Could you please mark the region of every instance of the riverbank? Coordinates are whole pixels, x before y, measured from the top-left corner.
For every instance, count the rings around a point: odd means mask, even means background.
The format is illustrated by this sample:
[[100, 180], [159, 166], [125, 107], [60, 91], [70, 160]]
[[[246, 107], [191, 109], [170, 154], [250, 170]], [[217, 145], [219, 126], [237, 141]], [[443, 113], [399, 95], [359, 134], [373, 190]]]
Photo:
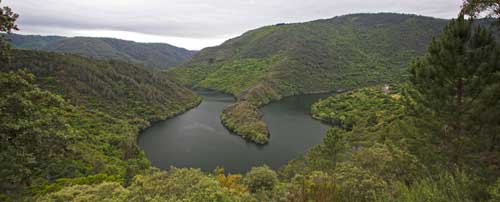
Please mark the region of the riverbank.
[[230, 105], [224, 109], [220, 116], [221, 118], [221, 123], [229, 130], [245, 139], [261, 145], [267, 144], [269, 140], [269, 132], [266, 123], [262, 119], [263, 114], [260, 110], [253, 105], [248, 102], [242, 101]]
[[267, 124], [269, 131], [272, 135], [267, 145], [256, 144], [250, 141], [245, 141], [239, 136], [229, 131], [222, 123], [220, 114], [229, 105], [235, 103], [231, 95], [213, 92], [215, 93], [203, 95], [203, 102], [198, 106], [180, 115], [153, 125], [142, 133], [139, 138], [139, 144], [153, 166], [166, 170], [172, 166], [179, 167], [193, 167], [200, 168], [208, 173], [218, 166], [222, 166], [230, 173], [246, 173], [251, 167], [265, 164], [275, 169], [284, 165], [290, 160], [302, 154], [315, 145], [321, 143], [328, 126], [311, 118], [309, 104], [321, 98], [316, 95], [305, 95], [287, 98], [269, 104], [260, 109], [263, 121]]
[[310, 91], [303, 93], [295, 93], [282, 95], [276, 91], [269, 88], [262, 93], [258, 91], [256, 94], [255, 90], [250, 90], [245, 94], [241, 95], [242, 99], [235, 103], [225, 108], [221, 115], [223, 125], [231, 131], [245, 139], [249, 140], [257, 144], [263, 145], [268, 144], [271, 134], [265, 121], [262, 121], [263, 115], [260, 109], [265, 106], [271, 103], [276, 102], [289, 97], [304, 95], [325, 94], [335, 92], [342, 92], [346, 91], [345, 88], [341, 88], [333, 90]]
[[141, 133], [148, 128], [157, 123], [163, 121], [173, 118], [187, 112], [188, 111], [200, 105], [203, 100], [201, 96], [198, 95], [196, 99], [196, 100], [191, 103], [186, 104], [184, 107], [177, 111], [176, 111], [166, 114], [164, 118], [160, 118], [148, 120], [146, 125], [142, 125], [138, 126], [139, 130], [139, 134]]

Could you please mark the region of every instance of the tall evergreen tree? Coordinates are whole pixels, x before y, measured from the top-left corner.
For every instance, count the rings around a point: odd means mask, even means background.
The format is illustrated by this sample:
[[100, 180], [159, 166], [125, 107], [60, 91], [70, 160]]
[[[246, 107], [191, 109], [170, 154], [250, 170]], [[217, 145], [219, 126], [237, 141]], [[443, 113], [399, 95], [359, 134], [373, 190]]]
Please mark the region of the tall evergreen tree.
[[498, 0], [464, 0], [462, 7], [461, 13], [469, 16], [473, 18], [476, 18], [482, 14], [485, 14], [487, 17], [496, 18], [500, 17], [500, 1]]
[[[15, 22], [19, 16], [19, 15], [13, 12], [10, 7], [4, 6], [5, 7], [0, 7], [0, 33], [11, 33], [12, 30], [18, 30], [18, 28]], [[0, 38], [0, 60], [4, 61], [9, 59], [8, 55], [9, 57], [10, 44], [6, 42], [6, 41], [2, 35]]]
[[447, 25], [439, 38], [432, 41], [426, 55], [412, 64], [410, 68], [410, 87], [407, 94], [411, 102], [410, 108], [424, 116], [437, 120], [442, 125], [438, 129], [443, 152], [448, 152], [452, 164], [460, 163], [462, 154], [473, 149], [482, 150], [473, 146], [475, 141], [486, 139], [494, 145], [497, 140], [497, 136], [500, 117], [500, 48], [488, 30], [474, 24], [472, 20], [465, 20], [462, 15], [458, 19], [454, 19]]

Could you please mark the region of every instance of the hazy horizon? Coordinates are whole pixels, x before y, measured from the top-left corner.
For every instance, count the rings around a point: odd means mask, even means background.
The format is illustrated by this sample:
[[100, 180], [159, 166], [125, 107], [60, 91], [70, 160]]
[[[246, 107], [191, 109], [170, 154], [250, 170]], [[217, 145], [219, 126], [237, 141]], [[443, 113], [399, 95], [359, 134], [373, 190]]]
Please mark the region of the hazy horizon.
[[[46, 36], [51, 35], [71, 37], [79, 36], [86, 37], [106, 37], [148, 43], [166, 43], [191, 50], [199, 50], [203, 48], [217, 45], [229, 39], [240, 35], [247, 31], [264, 26], [280, 23], [298, 23], [321, 19], [326, 19], [347, 14], [368, 13], [392, 13], [411, 14], [448, 19], [455, 17], [460, 9], [461, 1], [453, 0], [432, 1], [426, 0], [415, 2], [410, 0], [354, 1], [343, 0], [331, 1], [326, 0], [310, 1], [292, 1], [276, 0], [272, 1], [254, 0], [248, 0], [237, 2], [227, 2], [220, 0], [208, 1], [196, 0], [175, 0], [168, 2], [156, 0], [150, 0], [145, 3], [137, 0], [109, 1], [100, 1], [93, 0], [82, 2], [73, 2], [69, 0], [40, 0], [36, 2], [27, 2], [30, 0], [5, 0], [3, 4], [9, 6], [20, 15], [18, 24], [21, 31], [14, 33], [26, 35], [39, 35]], [[96, 10], [95, 5], [101, 5]], [[89, 15], [88, 10], [94, 11]]]

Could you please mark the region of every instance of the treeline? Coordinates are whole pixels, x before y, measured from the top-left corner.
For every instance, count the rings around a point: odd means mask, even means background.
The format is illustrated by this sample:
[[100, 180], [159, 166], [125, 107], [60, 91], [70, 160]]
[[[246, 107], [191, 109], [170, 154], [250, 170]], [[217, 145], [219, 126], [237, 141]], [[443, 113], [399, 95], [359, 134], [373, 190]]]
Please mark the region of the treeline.
[[[500, 200], [500, 175], [498, 131], [500, 127], [499, 119], [500, 65], [500, 47], [487, 30], [475, 26], [469, 21], [461, 18], [450, 22], [440, 37], [432, 42], [426, 55], [412, 63], [409, 73], [409, 82], [388, 88], [384, 86], [361, 89], [322, 100], [312, 107], [313, 116], [334, 125], [327, 133], [323, 143], [313, 148], [306, 154], [290, 162], [277, 172], [265, 167], [257, 167], [243, 175], [222, 174], [222, 169], [217, 169], [212, 173], [202, 173], [198, 170], [173, 168], [165, 172], [155, 172], [136, 177], [129, 188], [105, 183], [93, 186], [72, 186], [44, 196], [42, 200], [81, 200], [87, 198], [122, 201], [160, 200], [209, 201], [368, 201], [392, 202], [449, 201], [465, 202], [480, 201], [491, 202]], [[96, 187], [110, 186], [107, 192], [97, 192]], [[191, 181], [196, 176], [199, 180]], [[175, 178], [182, 173], [183, 177]]]
[[43, 88], [61, 95], [70, 100], [72, 104], [85, 106], [91, 109], [97, 109], [119, 118], [145, 124], [149, 121], [162, 120], [197, 104], [201, 100], [193, 92], [171, 81], [167, 75], [148, 70], [143, 67], [123, 62], [110, 60], [94, 60], [72, 55], [66, 55], [36, 51], [12, 50], [9, 63], [2, 63], [2, 71], [14, 71], [22, 69], [26, 69], [37, 76], [36, 82]]
[[136, 173], [149, 167], [149, 163], [136, 143], [138, 128], [121, 119], [115, 118], [96, 109], [72, 105], [61, 96], [40, 88], [35, 83], [34, 75], [26, 71], [21, 70], [14, 72], [0, 72], [0, 85], [2, 89], [0, 103], [0, 129], [2, 148], [0, 153], [1, 165], [0, 180], [1, 200], [21, 200], [23, 196], [33, 196], [61, 189], [65, 183], [79, 180], [73, 178], [87, 177], [91, 181], [111, 180], [126, 184]]
[[[2, 34], [0, 41], [0, 128], [0, 201], [34, 201], [39, 197], [73, 185], [112, 182], [125, 186], [130, 185], [134, 176], [147, 171], [151, 165], [137, 145], [137, 137], [139, 130], [148, 126], [150, 122], [171, 117], [198, 104], [202, 99], [189, 90], [171, 81], [167, 75], [149, 70], [145, 67], [112, 60], [93, 60], [75, 55], [23, 50], [13, 50]], [[17, 29], [16, 21], [18, 17], [9, 7], [0, 7], [0, 31], [9, 33]], [[36, 42], [42, 44], [59, 39], [51, 37], [44, 41]]]
[[167, 119], [196, 105], [202, 100], [196, 94], [174, 82], [165, 74], [155, 72], [140, 66], [112, 60], [93, 60], [75, 55], [23, 50], [10, 50], [7, 45], [2, 51], [4, 57], [0, 62], [0, 118], [2, 122], [0, 128], [0, 140], [2, 146], [0, 152], [0, 201], [28, 201], [71, 185], [107, 182], [114, 182], [126, 186], [130, 184], [134, 176], [147, 170], [151, 166], [136, 143], [140, 129], [147, 127], [151, 121]]
[[149, 162], [136, 143], [139, 130], [148, 126], [151, 121], [166, 119], [197, 105], [202, 99], [191, 91], [173, 82], [164, 74], [152, 72], [142, 67], [118, 61], [102, 61], [83, 58], [79, 56], [31, 51], [14, 50], [9, 52], [9, 60], [2, 62], [0, 77], [2, 93], [0, 98], [1, 141], [2, 145], [1, 156], [1, 200], [20, 200], [25, 197], [30, 198], [59, 190], [68, 185], [112, 181], [127, 186], [136, 174], [143, 172], [149, 168]]
[[[265, 166], [253, 168], [245, 174], [226, 174], [221, 167], [210, 173], [204, 173], [197, 169], [171, 169], [162, 172], [150, 167], [135, 141], [141, 121], [170, 115], [200, 100], [192, 94], [166, 92], [155, 96], [151, 92], [166, 90], [190, 92], [170, 82], [160, 72], [156, 75], [137, 66], [113, 61], [94, 61], [75, 56], [23, 51], [10, 52], [1, 39], [2, 70], [0, 76], [0, 200], [5, 201], [249, 201], [341, 201], [419, 202], [424, 201], [495, 202], [500, 200], [500, 118], [500, 47], [488, 30], [478, 27], [462, 17], [449, 23], [440, 37], [432, 41], [426, 55], [412, 63], [408, 72], [408, 81], [391, 89], [376, 87], [362, 89], [322, 100], [313, 106], [312, 111], [314, 117], [333, 124], [321, 144], [289, 163], [277, 172]], [[1, 31], [9, 31], [14, 28], [15, 14], [3, 6], [0, 10], [6, 23], [2, 24]], [[257, 84], [258, 92], [262, 95], [277, 93], [276, 89]], [[162, 114], [142, 113], [147, 104], [165, 110]], [[167, 94], [171, 96], [174, 108], [161, 108], [158, 102], [169, 101]], [[247, 71], [247, 63], [242, 63], [241, 71]], [[251, 102], [251, 97], [238, 103]], [[268, 68], [258, 68], [259, 71], [267, 72]]]
[[141, 43], [111, 38], [77, 37], [43, 36], [23, 35], [11, 34], [5, 36], [14, 47], [21, 49], [37, 50], [60, 53], [69, 53], [97, 59], [111, 59], [123, 61], [144, 66], [155, 69], [163, 69], [181, 64], [190, 59], [196, 52], [166, 44], [158, 43]]
[[135, 176], [128, 186], [109, 180], [105, 182], [79, 179], [76, 183], [67, 182], [66, 187], [37, 197], [38, 201], [84, 201], [88, 199], [114, 201], [314, 201], [370, 201], [391, 202], [450, 201], [465, 202], [480, 201], [491, 202], [500, 200], [500, 159], [498, 132], [500, 126], [498, 113], [500, 85], [500, 47], [487, 30], [472, 26], [472, 22], [462, 19], [454, 20], [446, 27], [441, 37], [432, 42], [426, 55], [412, 63], [409, 73], [409, 81], [399, 85], [364, 88], [324, 99], [315, 104], [311, 109], [314, 117], [332, 124], [325, 137], [323, 143], [314, 147], [307, 153], [290, 162], [277, 172], [265, 167], [256, 167], [245, 174], [226, 174], [219, 168], [210, 173], [204, 173], [197, 169], [182, 169], [172, 168], [166, 171], [149, 170]]
[[[319, 171], [325, 173], [328, 180], [312, 184], [313, 194], [302, 194], [300, 201], [312, 200], [323, 201], [318, 192], [329, 197], [329, 201], [499, 201], [500, 173], [498, 132], [500, 128], [499, 114], [500, 70], [500, 48], [489, 31], [472, 25], [472, 22], [460, 18], [451, 22], [445, 29], [441, 37], [433, 41], [426, 56], [416, 61], [411, 65], [409, 82], [391, 92], [381, 87], [362, 89], [322, 100], [312, 107], [312, 116], [335, 125], [328, 132], [323, 143], [317, 146], [302, 157], [291, 162], [280, 171], [285, 178], [301, 175], [307, 176]], [[311, 188], [306, 184], [302, 189], [307, 190]]]

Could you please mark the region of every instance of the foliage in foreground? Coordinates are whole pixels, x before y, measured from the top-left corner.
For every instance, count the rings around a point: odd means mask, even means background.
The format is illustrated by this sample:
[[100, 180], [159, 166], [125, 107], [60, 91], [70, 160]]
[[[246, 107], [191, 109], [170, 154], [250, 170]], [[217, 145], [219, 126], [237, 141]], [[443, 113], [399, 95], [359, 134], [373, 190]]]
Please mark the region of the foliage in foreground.
[[490, 18], [494, 18], [499, 19], [500, 15], [500, 3], [496, 0], [463, 0], [464, 3], [462, 7], [461, 13], [469, 16], [473, 18], [477, 18], [484, 14], [488, 17]]
[[[18, 14], [13, 12], [11, 8], [7, 6], [2, 6], [4, 7], [0, 7], [0, 32], [3, 33], [11, 33], [11, 31], [19, 30], [17, 26], [16, 21], [17, 20], [19, 16]], [[5, 39], [2, 34], [2, 36], [0, 36], [0, 60], [4, 61], [8, 61], [10, 56], [9, 52], [11, 47], [10, 45]]]
[[[441, 41], [434, 41], [426, 56], [412, 65], [409, 85], [405, 86], [401, 97], [386, 95], [375, 89], [364, 89], [336, 98], [329, 98], [315, 105], [314, 115], [327, 122], [342, 121], [350, 127], [334, 127], [328, 131], [323, 142], [298, 159], [292, 161], [277, 173], [267, 167], [254, 168], [244, 175], [226, 175], [219, 169], [213, 173], [204, 173], [197, 169], [181, 169], [173, 168], [165, 172], [148, 169], [148, 164], [134, 142], [138, 129], [126, 121], [114, 118], [100, 111], [73, 105], [58, 95], [35, 86], [34, 76], [24, 71], [0, 73], [0, 85], [4, 91], [0, 92], [1, 148], [1, 200], [17, 200], [16, 196], [24, 195], [26, 201], [316, 201], [389, 201], [415, 202], [420, 201], [499, 201], [500, 180], [498, 140], [498, 83], [500, 51], [498, 47], [488, 34], [479, 29], [471, 35], [470, 24], [460, 19], [451, 23], [447, 28]], [[479, 124], [484, 131], [471, 133]], [[11, 169], [20, 169], [20, 173], [13, 173]], [[362, 116], [360, 111], [364, 111], [367, 116]], [[470, 102], [475, 106], [464, 105]]]
[[[498, 107], [500, 49], [489, 32], [479, 27], [473, 27], [472, 23], [461, 18], [453, 21], [446, 27], [442, 36], [431, 44], [427, 55], [413, 64], [410, 69], [410, 82], [403, 86], [402, 95], [387, 95], [377, 89], [364, 89], [320, 101], [312, 109], [315, 116], [329, 122], [352, 123], [352, 127], [333, 128], [328, 131], [323, 144], [318, 145], [305, 155], [291, 162], [281, 170], [280, 174], [286, 178], [318, 171], [330, 173], [343, 185], [356, 192], [352, 195], [344, 196], [338, 201], [484, 201], [494, 201], [498, 195], [498, 180], [500, 173], [498, 162], [499, 155], [497, 135], [499, 126]], [[343, 178], [339, 176], [349, 176], [354, 173], [355, 178]]]
[[[498, 144], [498, 134], [500, 122], [498, 118], [500, 114], [499, 108], [500, 104], [500, 48], [489, 30], [473, 25], [473, 21], [465, 20], [463, 16], [453, 21], [444, 29], [443, 34], [440, 38], [432, 41], [427, 55], [413, 63], [410, 68], [410, 86], [406, 92], [406, 96], [410, 113], [414, 118], [435, 120], [443, 124], [433, 129], [436, 135], [441, 141], [446, 149], [442, 151], [454, 156], [453, 164], [462, 164], [459, 159], [467, 154], [479, 152], [489, 153], [495, 151]], [[476, 141], [485, 141], [478, 144], [469, 144]]]
[[[291, 162], [277, 173], [267, 167], [257, 167], [243, 175], [224, 174], [223, 169], [217, 169], [212, 173], [204, 173], [197, 169], [182, 169], [172, 168], [165, 172], [152, 170], [136, 176], [128, 187], [110, 180], [92, 185], [75, 184], [37, 198], [40, 201], [83, 201], [87, 200], [118, 201], [285, 201], [292, 202], [315, 201], [337, 201], [341, 202], [360, 201], [373, 201], [386, 202], [399, 201], [406, 202], [429, 201], [459, 201], [463, 202], [476, 201], [494, 201], [498, 194], [498, 181], [490, 179], [499, 177], [498, 173], [486, 176], [476, 175], [474, 170], [485, 169], [474, 164], [468, 164], [458, 169], [449, 169], [445, 166], [431, 167], [432, 164], [446, 165], [452, 158], [445, 153], [431, 153], [440, 158], [430, 158], [412, 149], [417, 146], [431, 152], [432, 145], [423, 145], [410, 134], [406, 134], [409, 129], [423, 131], [416, 128], [409, 128], [407, 119], [388, 120], [381, 116], [380, 124], [374, 125], [365, 121], [371, 117], [357, 117], [351, 131], [335, 127], [328, 131], [323, 144], [318, 145], [305, 155]], [[345, 96], [340, 102], [347, 101], [353, 103], [353, 109], [362, 108], [365, 102], [358, 102], [357, 97]], [[372, 88], [358, 91], [357, 96], [364, 93], [385, 95], [381, 91]], [[385, 109], [371, 108], [367, 113], [376, 113]], [[393, 111], [397, 114], [403, 112]]]
[[0, 94], [0, 139], [2, 146], [0, 153], [0, 182], [0, 188], [3, 194], [16, 195], [27, 191], [31, 194], [43, 194], [47, 191], [60, 189], [65, 185], [63, 178], [74, 178], [90, 176], [98, 174], [104, 174], [106, 179], [113, 179], [124, 183], [129, 178], [139, 171], [149, 167], [149, 163], [136, 144], [137, 127], [98, 111], [73, 106], [60, 96], [39, 88], [35, 84], [35, 76], [25, 71], [0, 73], [0, 86], [3, 90]]

